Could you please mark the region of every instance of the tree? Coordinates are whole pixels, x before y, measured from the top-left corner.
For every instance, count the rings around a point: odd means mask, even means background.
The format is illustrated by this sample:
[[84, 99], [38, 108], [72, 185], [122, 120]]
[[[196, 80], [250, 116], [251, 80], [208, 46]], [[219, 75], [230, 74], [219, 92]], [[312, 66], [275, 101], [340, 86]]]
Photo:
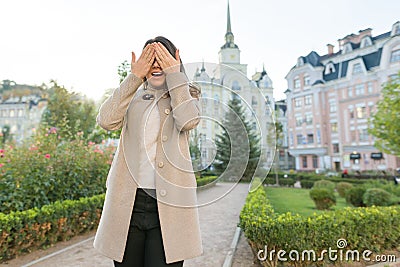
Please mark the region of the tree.
[[81, 131], [85, 139], [93, 130], [95, 125], [96, 109], [94, 102], [81, 95], [72, 92], [72, 93], [62, 86], [59, 86], [55, 81], [51, 81], [52, 85], [48, 90], [49, 99], [48, 100], [48, 104], [42, 116], [42, 124], [51, 127], [56, 127], [59, 134], [64, 138], [71, 139], [74, 134]]
[[[98, 143], [106, 139], [117, 139], [119, 138], [121, 133], [121, 129], [114, 131], [109, 131], [105, 130], [102, 128], [97, 124], [96, 124], [90, 136], [90, 139], [95, 142]], [[130, 71], [130, 65], [127, 60], [125, 60], [118, 66], [118, 70], [119, 82], [122, 83], [123, 81], [127, 76]], [[104, 102], [113, 92], [114, 89], [108, 89], [106, 91], [101, 99], [100, 104]]]
[[[229, 109], [225, 114], [222, 126], [223, 128], [222, 133], [217, 135], [215, 139], [215, 142], [217, 149], [214, 165], [216, 173], [224, 176], [226, 180], [235, 177], [244, 181], [250, 181], [253, 176], [260, 159], [260, 140], [259, 135], [256, 134], [249, 121], [245, 117], [244, 109], [239, 99], [233, 98], [228, 102]], [[242, 177], [236, 177], [241, 174]]]
[[377, 110], [371, 117], [371, 128], [369, 129], [369, 133], [376, 137], [375, 146], [380, 150], [386, 153], [400, 156], [400, 71], [395, 78], [388, 81], [384, 86], [382, 90], [382, 98], [377, 104]]
[[125, 60], [118, 66], [118, 70], [119, 80], [121, 84], [130, 71], [130, 65], [127, 60]]

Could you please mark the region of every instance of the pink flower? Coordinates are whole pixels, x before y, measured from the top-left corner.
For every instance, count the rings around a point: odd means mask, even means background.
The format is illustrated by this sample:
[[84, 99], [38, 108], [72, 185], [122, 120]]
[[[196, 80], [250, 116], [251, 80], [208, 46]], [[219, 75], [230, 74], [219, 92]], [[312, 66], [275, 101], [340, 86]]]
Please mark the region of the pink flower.
[[0, 153], [4, 153], [4, 150], [2, 149], [0, 149]]
[[0, 167], [1, 169], [4, 165], [5, 164], [0, 163]]
[[90, 146], [94, 145], [95, 143], [96, 142], [89, 141], [88, 144]]
[[49, 158], [48, 159], [51, 157], [50, 154], [45, 154], [45, 158]]
[[49, 133], [53, 134], [57, 133], [57, 131], [56, 127], [52, 127], [51, 129], [50, 127]]

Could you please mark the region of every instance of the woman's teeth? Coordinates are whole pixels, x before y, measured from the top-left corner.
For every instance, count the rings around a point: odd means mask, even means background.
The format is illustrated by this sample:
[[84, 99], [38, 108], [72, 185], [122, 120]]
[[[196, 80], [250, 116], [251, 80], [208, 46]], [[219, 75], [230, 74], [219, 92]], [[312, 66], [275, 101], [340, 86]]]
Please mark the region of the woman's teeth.
[[154, 72], [153, 71], [152, 76], [160, 76], [164, 73], [160, 72]]

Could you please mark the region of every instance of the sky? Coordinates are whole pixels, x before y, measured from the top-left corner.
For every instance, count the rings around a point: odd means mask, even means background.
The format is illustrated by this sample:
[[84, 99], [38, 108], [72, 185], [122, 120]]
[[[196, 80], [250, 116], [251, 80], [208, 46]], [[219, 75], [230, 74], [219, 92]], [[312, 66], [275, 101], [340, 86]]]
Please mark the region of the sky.
[[[130, 60], [132, 50], [138, 57], [146, 40], [162, 34], [170, 40], [178, 47], [183, 63], [205, 62], [218, 63], [218, 53], [223, 43], [226, 30], [227, 0], [157, 0], [149, 1], [125, 0], [0, 0], [0, 80], [10, 79], [19, 84], [41, 85], [53, 79], [71, 91], [82, 93], [95, 100], [99, 100], [106, 89], [118, 87], [119, 79], [117, 72], [118, 65], [125, 60]], [[241, 51], [241, 63], [248, 64], [248, 74], [249, 79], [256, 71], [261, 71], [263, 64], [273, 83], [275, 100], [285, 99], [284, 91], [288, 88], [285, 77], [299, 56], [304, 56], [313, 50], [322, 55], [327, 53], [326, 43], [335, 45], [334, 52], [338, 51], [337, 40], [351, 33], [357, 34], [359, 30], [371, 28], [374, 36], [390, 31], [393, 24], [400, 19], [400, 0], [338, 0], [334, 1], [314, 0], [292, 1], [286, 0], [230, 0], [231, 24], [236, 43]]]

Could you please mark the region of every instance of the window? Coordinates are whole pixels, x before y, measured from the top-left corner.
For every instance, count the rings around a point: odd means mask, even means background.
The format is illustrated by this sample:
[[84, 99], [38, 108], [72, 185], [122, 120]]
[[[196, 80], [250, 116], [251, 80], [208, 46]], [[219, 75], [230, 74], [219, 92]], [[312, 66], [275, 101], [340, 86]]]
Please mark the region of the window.
[[233, 81], [232, 85], [232, 89], [237, 91], [241, 90], [241, 86], [239, 85], [238, 81]]
[[216, 94], [214, 96], [214, 105], [218, 105], [220, 101], [219, 96], [220, 95]]
[[313, 119], [312, 114], [307, 114], [306, 117], [306, 123], [307, 125], [311, 125], [313, 123]]
[[323, 74], [327, 75], [331, 73], [335, 72], [335, 68], [333, 63], [331, 62], [330, 62], [326, 65], [325, 69], [325, 73]]
[[353, 89], [354, 88], [350, 87], [348, 89], [348, 97], [352, 97], [353, 93], [352, 95], [353, 91]]
[[347, 53], [352, 51], [352, 47], [351, 43], [346, 43], [344, 46], [343, 53]]
[[364, 86], [363, 84], [359, 84], [355, 86], [355, 95], [364, 95]]
[[368, 130], [366, 129], [360, 129], [359, 132], [359, 141], [368, 141]]
[[297, 134], [296, 138], [297, 136], [297, 145], [301, 145], [303, 142], [303, 138], [302, 134]]
[[294, 81], [294, 88], [296, 89], [300, 88], [300, 79], [299, 78], [295, 78]]
[[361, 48], [366, 47], [372, 45], [372, 42], [369, 36], [364, 37], [361, 41]]
[[350, 108], [349, 111], [349, 117], [350, 119], [354, 119], [354, 112], [353, 108]]
[[333, 148], [333, 153], [339, 153], [340, 152], [339, 149], [339, 144], [338, 143], [334, 143], [332, 144]]
[[360, 63], [357, 63], [353, 65], [353, 70], [352, 74], [358, 74], [363, 72], [361, 71], [363, 71]]
[[370, 95], [373, 91], [373, 86], [372, 82], [368, 82], [367, 85], [367, 90]]
[[366, 118], [366, 107], [357, 107], [356, 111], [357, 115], [357, 118], [360, 119]]
[[337, 122], [333, 122], [332, 124], [331, 122], [331, 132], [333, 133], [337, 133], [338, 131], [338, 126]]
[[314, 142], [314, 135], [312, 134], [307, 134], [307, 143], [309, 144], [313, 144]]
[[252, 96], [252, 105], [255, 106], [257, 105], [257, 100], [255, 96]]
[[203, 129], [207, 128], [207, 120], [203, 118], [201, 119], [202, 123], [202, 127]]
[[307, 156], [303, 156], [302, 159], [302, 164], [303, 168], [307, 168]]
[[305, 96], [305, 105], [311, 105], [312, 103], [312, 95], [309, 95]]
[[390, 61], [391, 63], [398, 62], [400, 61], [400, 49], [398, 49], [393, 51], [392, 50]]
[[305, 75], [304, 78], [304, 84], [305, 86], [309, 86], [311, 82], [310, 77], [311, 76]]
[[303, 118], [300, 116], [296, 116], [296, 126], [301, 126], [303, 123]]
[[391, 35], [396, 35], [400, 34], [400, 24], [397, 23], [397, 25], [394, 25], [393, 32], [392, 31], [393, 34]]
[[16, 116], [20, 117], [23, 117], [23, 109], [18, 109], [18, 115]]
[[15, 111], [12, 109], [11, 108], [9, 115], [10, 117], [14, 117], [15, 115]]
[[303, 57], [299, 57], [297, 61], [297, 66], [299, 67], [304, 65], [304, 61]]
[[300, 98], [297, 98], [293, 101], [295, 101], [295, 107], [301, 107], [301, 105], [302, 103]]
[[312, 162], [313, 168], [318, 168], [318, 156], [314, 155], [312, 157]]
[[351, 142], [356, 142], [356, 131], [355, 130], [351, 130], [350, 133], [350, 138]]
[[330, 112], [332, 113], [337, 111], [336, 102], [331, 102], [329, 103], [330, 107]]

